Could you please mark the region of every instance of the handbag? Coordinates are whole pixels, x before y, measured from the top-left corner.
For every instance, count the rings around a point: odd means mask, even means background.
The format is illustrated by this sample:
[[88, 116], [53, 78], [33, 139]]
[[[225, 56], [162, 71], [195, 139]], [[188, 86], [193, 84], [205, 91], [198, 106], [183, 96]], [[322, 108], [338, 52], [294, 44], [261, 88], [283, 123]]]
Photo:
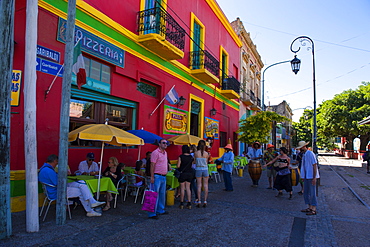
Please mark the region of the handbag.
[[[156, 204], [158, 196], [158, 193], [152, 190], [147, 190], [149, 191], [145, 191], [145, 195], [143, 204], [142, 209], [143, 211], [154, 212], [155, 212], [156, 208]], [[151, 186], [152, 188], [152, 183]]]
[[174, 175], [178, 180], [180, 176], [182, 172], [181, 173], [177, 167], [174, 171]]

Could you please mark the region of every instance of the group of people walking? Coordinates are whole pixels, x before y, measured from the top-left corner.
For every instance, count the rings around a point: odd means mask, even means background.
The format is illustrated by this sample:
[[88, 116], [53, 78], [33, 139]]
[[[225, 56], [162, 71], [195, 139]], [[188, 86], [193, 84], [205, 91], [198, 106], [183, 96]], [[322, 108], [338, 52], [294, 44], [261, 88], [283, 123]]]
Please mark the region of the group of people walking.
[[[269, 144], [265, 153], [262, 153], [261, 146], [258, 142], [253, 143], [252, 147], [247, 154], [250, 163], [263, 160], [267, 169], [267, 175], [269, 183], [268, 189], [275, 188], [278, 192], [277, 197], [281, 197], [285, 189], [289, 194], [289, 199], [292, 199], [292, 184], [290, 174], [292, 169], [292, 165], [296, 165], [301, 171], [301, 179], [304, 186], [301, 193], [304, 191], [304, 199], [309, 208], [301, 210], [308, 215], [315, 215], [317, 203], [316, 194], [316, 181], [319, 176], [317, 165], [316, 156], [307, 148], [308, 142], [300, 141], [296, 148], [300, 153], [295, 157], [291, 158], [287, 149], [283, 147], [276, 152], [273, 145]], [[209, 149], [204, 140], [200, 140], [197, 146], [182, 145], [182, 152], [177, 161], [177, 168], [180, 174], [178, 178], [179, 183], [180, 209], [191, 209], [193, 204], [197, 207], [207, 207], [208, 193], [208, 183], [210, 176], [208, 172], [208, 165], [211, 159]], [[154, 190], [159, 193], [155, 212], [148, 212], [149, 219], [158, 219], [159, 215], [169, 214], [165, 209], [166, 195], [166, 173], [172, 169], [168, 159], [166, 149], [168, 144], [166, 139], [162, 139], [159, 143], [159, 147], [150, 154], [151, 156], [146, 162], [147, 172]], [[215, 164], [221, 164], [225, 187], [224, 190], [230, 192], [234, 190], [232, 182], [232, 171], [234, 167], [234, 155], [232, 145], [229, 144], [224, 147], [225, 151], [221, 157], [215, 160]], [[253, 187], [258, 187], [258, 179], [253, 179]], [[196, 200], [192, 204], [192, 192]]]
[[[249, 161], [260, 160], [266, 163], [262, 167], [267, 168], [267, 174], [269, 185], [268, 189], [275, 189], [279, 191], [276, 197], [281, 197], [283, 194], [283, 190], [289, 193], [289, 199], [292, 199], [293, 194], [291, 174], [293, 169], [300, 174], [300, 178], [301, 190], [299, 194], [304, 196], [304, 201], [309, 207], [300, 211], [310, 215], [316, 215], [316, 208], [317, 204], [316, 191], [317, 179], [320, 177], [316, 157], [314, 153], [306, 147], [310, 142], [300, 141], [295, 149], [300, 153], [289, 156], [289, 152], [286, 147], [282, 147], [276, 152], [272, 144], [267, 144], [267, 149], [263, 155], [260, 149], [261, 145], [256, 141], [246, 156], [251, 160]], [[257, 187], [258, 183], [258, 180], [252, 178], [253, 187]]]

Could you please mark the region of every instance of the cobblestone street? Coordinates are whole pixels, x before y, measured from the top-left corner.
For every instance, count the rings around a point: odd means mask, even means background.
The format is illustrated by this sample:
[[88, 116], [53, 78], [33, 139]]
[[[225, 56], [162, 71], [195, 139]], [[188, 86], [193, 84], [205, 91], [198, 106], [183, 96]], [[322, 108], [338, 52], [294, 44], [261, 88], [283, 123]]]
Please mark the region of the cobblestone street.
[[40, 222], [40, 231], [36, 233], [25, 233], [25, 212], [14, 213], [12, 218], [14, 237], [0, 242], [0, 246], [137, 246], [368, 246], [370, 233], [363, 229], [370, 229], [370, 211], [353, 196], [340, 179], [329, 167], [348, 163], [352, 166], [356, 166], [366, 174], [366, 169], [361, 167], [361, 162], [335, 157], [327, 157], [320, 168], [321, 178], [321, 185], [319, 189], [318, 215], [314, 216], [307, 216], [299, 211], [305, 207], [303, 197], [298, 194], [299, 186], [294, 187], [294, 195], [292, 200], [288, 200], [288, 194], [284, 192], [284, 196], [280, 198], [275, 197], [276, 191], [266, 189], [267, 185], [266, 173], [263, 172], [258, 189], [251, 187], [251, 181], [248, 174], [244, 173], [244, 177], [233, 176], [234, 192], [223, 192], [223, 183], [210, 182], [210, 194], [207, 208], [179, 209], [176, 201], [174, 206], [168, 207], [169, 215], [163, 215], [157, 220], [148, 219], [146, 213], [141, 211], [141, 204], [134, 204], [132, 197], [122, 204], [119, 200], [117, 208], [105, 212], [102, 217], [87, 218], [81, 206], [72, 211], [72, 220], [67, 220], [65, 226], [56, 226], [55, 221], [55, 206], [51, 207], [49, 214], [45, 222]]

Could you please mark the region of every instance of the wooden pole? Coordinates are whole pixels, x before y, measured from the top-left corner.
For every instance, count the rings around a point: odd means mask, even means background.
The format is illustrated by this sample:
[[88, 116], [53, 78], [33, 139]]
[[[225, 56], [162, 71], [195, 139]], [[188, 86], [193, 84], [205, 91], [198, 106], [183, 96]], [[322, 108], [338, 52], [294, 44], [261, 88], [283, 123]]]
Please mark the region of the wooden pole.
[[61, 225], [65, 224], [66, 218], [66, 188], [68, 160], [68, 144], [69, 122], [70, 101], [72, 74], [73, 57], [74, 43], [74, 35], [76, 12], [76, 0], [68, 0], [68, 10], [66, 34], [66, 41], [64, 61], [64, 70], [62, 86], [61, 112], [60, 115], [60, 127], [59, 150], [58, 178], [56, 214], [56, 224]]
[[25, 35], [26, 39], [25, 46], [25, 56], [24, 79], [24, 139], [26, 179], [26, 232], [35, 232], [39, 231], [39, 219], [38, 214], [39, 210], [38, 199], [38, 174], [37, 149], [36, 126], [36, 55], [37, 45], [38, 1], [36, 0], [27, 0], [26, 15], [26, 31]]
[[10, 100], [12, 81], [12, 73], [14, 42], [14, 0], [6, 0], [4, 1], [0, 1], [0, 39], [2, 43], [0, 46], [0, 120], [0, 132], [1, 136], [0, 141], [0, 219], [0, 239], [11, 237], [12, 231], [10, 197]]

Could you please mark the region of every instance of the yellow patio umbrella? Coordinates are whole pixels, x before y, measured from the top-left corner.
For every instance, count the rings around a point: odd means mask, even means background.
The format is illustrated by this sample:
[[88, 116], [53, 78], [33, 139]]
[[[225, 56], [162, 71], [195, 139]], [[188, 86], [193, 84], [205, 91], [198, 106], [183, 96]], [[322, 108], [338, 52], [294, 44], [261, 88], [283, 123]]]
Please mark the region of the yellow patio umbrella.
[[203, 139], [193, 135], [187, 134], [183, 135], [180, 135], [169, 138], [168, 141], [173, 142], [174, 145], [193, 145], [191, 144], [197, 145], [199, 141], [199, 140], [203, 140]]
[[90, 124], [88, 125], [84, 125], [79, 128], [72, 131], [68, 134], [68, 142], [74, 141], [78, 138], [84, 140], [101, 141], [110, 144], [119, 146], [124, 144], [129, 145], [144, 145], [144, 140], [128, 132], [113, 126], [106, 124]]
[[102, 142], [101, 154], [100, 158], [99, 167], [99, 177], [97, 193], [97, 199], [99, 199], [100, 187], [100, 181], [102, 166], [103, 155], [104, 149], [104, 143], [119, 146], [124, 145], [144, 145], [144, 140], [130, 133], [116, 127], [107, 124], [107, 122], [104, 124], [91, 124], [82, 126], [79, 128], [72, 131], [68, 135], [68, 141], [70, 142], [74, 141], [78, 138], [83, 140], [100, 141]]

